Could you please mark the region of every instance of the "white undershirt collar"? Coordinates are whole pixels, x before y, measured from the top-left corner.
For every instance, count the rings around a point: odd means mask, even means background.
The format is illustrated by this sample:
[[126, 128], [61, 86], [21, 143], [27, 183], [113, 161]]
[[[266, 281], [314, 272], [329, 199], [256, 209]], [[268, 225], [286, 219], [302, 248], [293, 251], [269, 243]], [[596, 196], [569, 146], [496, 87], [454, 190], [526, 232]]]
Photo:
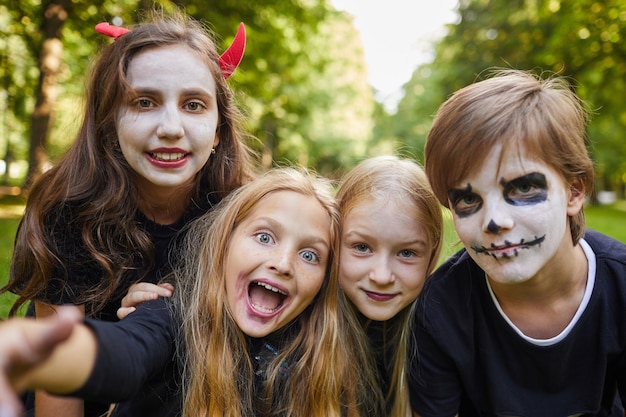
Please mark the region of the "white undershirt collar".
[[503, 318], [522, 338], [530, 343], [540, 346], [549, 346], [557, 343], [563, 340], [570, 332], [577, 322], [587, 306], [594, 288], [596, 273], [596, 258], [592, 249], [584, 239], [580, 239], [580, 244], [588, 261], [588, 276], [584, 296], [575, 314], [570, 322], [562, 332], [552, 338], [546, 339], [537, 339], [526, 336], [505, 314], [495, 296], [487, 278], [485, 278], [490, 295], [496, 307]]

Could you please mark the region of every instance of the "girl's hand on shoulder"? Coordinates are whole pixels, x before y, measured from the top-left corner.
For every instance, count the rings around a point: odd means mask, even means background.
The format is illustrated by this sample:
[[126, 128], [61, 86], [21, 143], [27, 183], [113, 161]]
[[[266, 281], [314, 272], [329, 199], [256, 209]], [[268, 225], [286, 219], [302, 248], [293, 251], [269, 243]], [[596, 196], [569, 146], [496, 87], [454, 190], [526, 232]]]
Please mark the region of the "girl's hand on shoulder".
[[170, 283], [155, 284], [144, 282], [139, 282], [141, 283], [134, 284], [130, 287], [125, 297], [122, 299], [121, 306], [117, 311], [117, 318], [122, 319], [134, 311], [138, 305], [146, 301], [154, 300], [159, 297], [171, 297], [175, 287]]

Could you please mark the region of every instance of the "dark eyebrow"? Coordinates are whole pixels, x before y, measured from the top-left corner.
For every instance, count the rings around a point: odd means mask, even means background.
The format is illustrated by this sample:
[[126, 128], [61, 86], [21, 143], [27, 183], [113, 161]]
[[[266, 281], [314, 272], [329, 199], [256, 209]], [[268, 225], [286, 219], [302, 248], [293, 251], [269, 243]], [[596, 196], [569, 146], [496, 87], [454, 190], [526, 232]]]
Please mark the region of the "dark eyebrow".
[[500, 179], [499, 183], [502, 187], [506, 187], [510, 185], [518, 185], [522, 183], [529, 183], [538, 186], [542, 188], [547, 188], [547, 181], [545, 175], [541, 173], [537, 172], [532, 172], [527, 174], [520, 176], [508, 181], [503, 178]]
[[[521, 205], [530, 205], [540, 203], [547, 200], [547, 180], [544, 174], [537, 172], [533, 172], [520, 176], [509, 181], [502, 179], [499, 182], [502, 187], [503, 197], [507, 203], [518, 206]], [[534, 190], [532, 193], [526, 196], [518, 198], [509, 194], [515, 187], [531, 185]]]
[[138, 96], [143, 95], [157, 96], [160, 95], [160, 94], [159, 90], [147, 87], [136, 87], [138, 88], [133, 88], [130, 90], [132, 95]]
[[215, 95], [210, 92], [206, 90], [200, 89], [187, 89], [189, 90], [184, 90], [183, 94], [186, 96], [207, 96], [212, 97]]

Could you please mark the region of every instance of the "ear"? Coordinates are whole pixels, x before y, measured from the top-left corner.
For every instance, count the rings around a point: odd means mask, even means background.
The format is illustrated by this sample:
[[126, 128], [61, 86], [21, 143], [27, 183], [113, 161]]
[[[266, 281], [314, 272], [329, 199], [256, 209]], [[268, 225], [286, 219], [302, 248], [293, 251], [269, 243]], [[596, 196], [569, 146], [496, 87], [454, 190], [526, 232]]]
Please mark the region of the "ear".
[[582, 209], [584, 204], [585, 198], [585, 187], [583, 182], [579, 177], [574, 178], [570, 186], [568, 203], [567, 212], [568, 216], [574, 216], [578, 214]]

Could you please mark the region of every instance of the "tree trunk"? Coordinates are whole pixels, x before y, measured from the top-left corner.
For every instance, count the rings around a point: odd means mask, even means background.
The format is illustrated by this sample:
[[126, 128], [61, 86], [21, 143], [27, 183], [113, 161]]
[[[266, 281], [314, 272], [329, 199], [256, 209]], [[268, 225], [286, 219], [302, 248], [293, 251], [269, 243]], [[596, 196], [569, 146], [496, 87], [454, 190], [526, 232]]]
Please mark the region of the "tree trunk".
[[63, 47], [61, 36], [63, 26], [68, 17], [71, 0], [51, 0], [44, 8], [44, 14], [41, 28], [43, 37], [39, 59], [40, 75], [35, 108], [31, 120], [29, 159], [29, 166], [25, 186], [29, 186], [46, 168], [48, 161], [47, 143], [50, 130], [53, 124], [54, 110], [58, 96], [57, 88], [58, 76], [61, 67]]

